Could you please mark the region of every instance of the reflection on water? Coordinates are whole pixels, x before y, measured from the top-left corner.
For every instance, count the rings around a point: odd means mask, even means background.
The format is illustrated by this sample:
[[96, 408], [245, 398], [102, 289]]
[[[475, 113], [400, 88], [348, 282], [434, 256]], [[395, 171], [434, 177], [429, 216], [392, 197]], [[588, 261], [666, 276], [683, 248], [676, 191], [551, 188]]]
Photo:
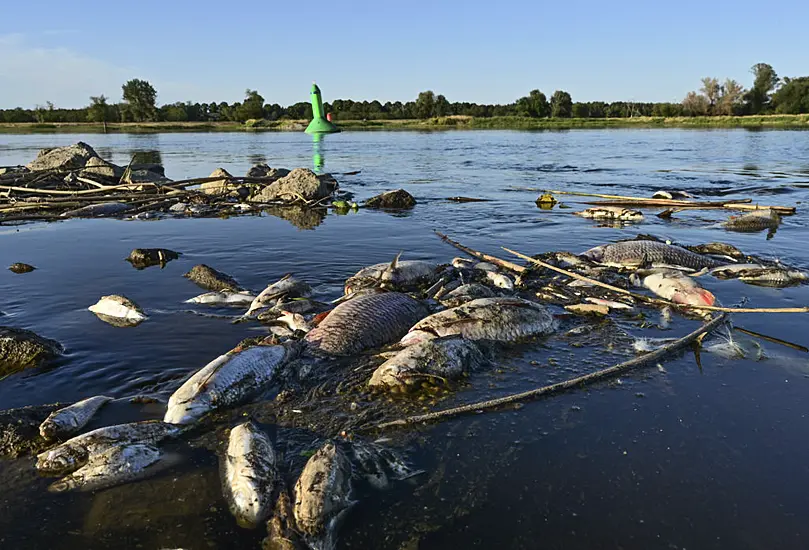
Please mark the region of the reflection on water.
[[323, 143], [325, 136], [322, 134], [316, 133], [312, 134], [313, 148], [313, 171], [319, 174], [323, 172], [325, 161], [325, 157], [323, 153]]
[[[78, 399], [99, 393], [119, 398], [156, 392], [161, 399], [191, 373], [247, 337], [263, 335], [267, 330], [251, 323], [233, 324], [234, 310], [191, 306], [183, 302], [202, 291], [182, 275], [200, 262], [225, 272], [256, 293], [289, 272], [311, 283], [316, 300], [328, 301], [340, 295], [343, 281], [364, 266], [389, 261], [401, 250], [404, 258], [446, 262], [459, 253], [433, 236], [435, 228], [478, 250], [503, 255], [501, 245], [531, 254], [560, 250], [579, 252], [596, 245], [645, 233], [687, 244], [720, 241], [807, 269], [806, 168], [809, 164], [809, 132], [784, 132], [623, 130], [567, 132], [340, 133], [314, 142], [304, 133], [2, 136], [0, 165], [26, 164], [44, 147], [86, 141], [110, 161], [126, 166], [133, 151], [158, 151], [170, 178], [205, 176], [219, 166], [240, 175], [259, 161], [286, 168], [309, 166], [339, 175], [340, 186], [361, 201], [386, 190], [405, 188], [419, 201], [413, 210], [397, 215], [363, 209], [341, 217], [327, 210], [273, 209], [268, 214], [220, 219], [169, 219], [154, 222], [83, 220], [5, 228], [0, 234], [0, 259], [38, 266], [26, 276], [0, 270], [1, 323], [33, 330], [66, 346], [67, 356], [50, 370], [31, 370], [0, 380], [0, 409]], [[732, 359], [702, 353], [700, 370], [690, 352], [606, 384], [492, 414], [461, 418], [445, 424], [389, 434], [427, 474], [387, 491], [364, 496], [347, 518], [337, 546], [344, 548], [591, 548], [803, 548], [807, 537], [809, 465], [809, 416], [803, 414], [809, 383], [805, 354], [764, 342], [766, 360]], [[186, 458], [176, 469], [149, 480], [90, 494], [50, 495], [27, 461], [0, 461], [0, 547], [69, 549], [120, 548], [258, 548], [265, 532], [238, 529], [222, 497], [215, 451], [226, 426], [218, 432], [173, 450]], [[675, 318], [670, 328], [641, 328], [620, 316], [585, 338], [557, 337], [498, 356], [496, 367], [476, 372], [441, 404], [449, 406], [517, 392], [616, 363], [630, 354], [630, 330], [651, 337], [676, 337], [696, 324]], [[649, 209], [642, 223], [609, 227], [573, 215], [591, 199], [565, 196], [566, 208], [538, 209], [535, 201], [542, 188], [649, 197], [657, 189], [684, 190], [698, 196], [752, 197], [758, 204], [800, 204], [796, 216], [785, 216], [777, 234], [724, 232], [727, 211], [683, 211], [666, 221]], [[809, 304], [809, 286], [774, 289], [703, 277], [705, 287], [725, 303], [781, 307]], [[293, 483], [304, 459], [328, 434], [274, 430], [271, 414], [266, 425], [283, 459], [282, 476]], [[101, 323], [87, 308], [106, 294], [123, 294], [142, 306], [150, 318], [132, 329]], [[746, 315], [735, 320], [742, 327], [806, 345], [807, 321], [803, 315]], [[135, 405], [123, 399], [102, 410], [92, 426], [161, 416], [165, 404]], [[164, 247], [184, 254], [161, 268], [135, 270], [124, 260], [133, 248]], [[456, 203], [443, 198], [470, 195], [488, 202]], [[566, 320], [565, 329], [587, 322]]]

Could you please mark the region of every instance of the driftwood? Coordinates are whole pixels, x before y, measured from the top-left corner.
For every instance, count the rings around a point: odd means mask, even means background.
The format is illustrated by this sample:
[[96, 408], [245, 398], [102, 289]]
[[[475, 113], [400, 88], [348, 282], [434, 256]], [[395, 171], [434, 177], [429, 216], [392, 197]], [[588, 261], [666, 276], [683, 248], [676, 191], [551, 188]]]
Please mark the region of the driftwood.
[[463, 245], [451, 239], [447, 236], [437, 231], [435, 232], [443, 241], [468, 254], [483, 261], [488, 262], [513, 272], [520, 274], [527, 272], [528, 268], [510, 262], [496, 257], [476, 251]]
[[503, 397], [425, 414], [412, 416], [375, 425], [376, 430], [399, 426], [403, 426], [439, 420], [443, 420], [468, 413], [478, 413], [511, 404], [561, 392], [586, 385], [625, 373], [633, 369], [656, 361], [669, 354], [686, 347], [717, 328], [724, 322], [726, 316], [722, 314], [711, 320], [692, 332], [660, 348], [649, 353], [629, 360], [608, 368], [562, 382]]

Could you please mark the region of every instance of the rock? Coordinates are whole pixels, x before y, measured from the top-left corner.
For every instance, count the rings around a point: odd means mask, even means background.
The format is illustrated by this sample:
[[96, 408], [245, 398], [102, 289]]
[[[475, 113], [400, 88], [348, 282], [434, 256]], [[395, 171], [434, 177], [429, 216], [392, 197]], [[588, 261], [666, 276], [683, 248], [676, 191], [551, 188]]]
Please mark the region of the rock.
[[17, 274], [21, 274], [28, 273], [36, 269], [35, 267], [28, 264], [18, 262], [11, 265], [8, 269], [13, 272]]
[[246, 175], [247, 177], [266, 178], [281, 178], [287, 176], [290, 172], [289, 170], [281, 168], [272, 168], [266, 164], [257, 164], [250, 168]]
[[236, 291], [242, 289], [238, 283], [233, 278], [206, 265], [201, 264], [193, 267], [184, 277], [188, 278], [201, 287], [213, 291], [232, 290]]
[[48, 416], [52, 412], [68, 405], [58, 403], [49, 405], [29, 406], [10, 410], [0, 411], [0, 457], [13, 458], [36, 453], [48, 446], [50, 443], [43, 439], [39, 432], [39, 426]]
[[0, 176], [8, 174], [21, 174], [25, 173], [29, 171], [26, 167], [22, 166], [9, 166], [7, 167], [0, 167]]
[[149, 165], [151, 168], [141, 168], [131, 167], [123, 179], [123, 183], [133, 184], [136, 187], [130, 187], [130, 189], [139, 191], [144, 189], [146, 184], [156, 184], [160, 185], [164, 184], [171, 183], [171, 179], [165, 177], [163, 167], [159, 165]]
[[59, 356], [63, 350], [62, 345], [53, 340], [41, 337], [31, 331], [9, 327], [0, 327], [0, 377], [29, 368], [36, 367]]
[[52, 170], [56, 169], [67, 170], [79, 169], [84, 167], [89, 159], [98, 156], [97, 154], [87, 143], [79, 142], [74, 145], [41, 150], [36, 159], [27, 165], [27, 168], [32, 171]]
[[178, 259], [179, 254], [171, 250], [159, 248], [148, 248], [142, 249], [138, 248], [133, 250], [126, 259], [137, 269], [141, 269], [155, 265], [163, 265], [172, 260]]
[[210, 194], [223, 194], [230, 190], [234, 190], [237, 186], [229, 183], [227, 178], [233, 177], [227, 171], [222, 168], [217, 168], [211, 173], [209, 177], [219, 177], [224, 179], [202, 183], [200, 189], [203, 193]]
[[86, 162], [84, 170], [82, 170], [81, 175], [85, 177], [99, 176], [105, 178], [119, 180], [124, 172], [124, 168], [108, 162], [98, 157], [92, 157]]
[[409, 209], [416, 205], [416, 199], [409, 193], [403, 189], [393, 190], [371, 198], [366, 201], [365, 206], [372, 208], [401, 209]]
[[188, 204], [184, 202], [179, 202], [169, 207], [169, 211], [173, 213], [185, 213], [188, 207]]
[[250, 199], [254, 202], [268, 202], [277, 200], [292, 201], [303, 199], [309, 202], [320, 200], [331, 195], [336, 188], [336, 181], [329, 175], [319, 176], [307, 168], [296, 168], [287, 175], [265, 187]]

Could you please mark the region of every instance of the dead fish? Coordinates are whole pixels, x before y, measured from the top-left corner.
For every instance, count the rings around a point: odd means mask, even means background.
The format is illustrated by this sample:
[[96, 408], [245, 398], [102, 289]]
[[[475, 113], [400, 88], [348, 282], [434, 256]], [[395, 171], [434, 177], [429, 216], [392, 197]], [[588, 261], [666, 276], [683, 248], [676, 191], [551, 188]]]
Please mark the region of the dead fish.
[[713, 268], [724, 264], [712, 258], [694, 253], [682, 247], [661, 242], [648, 240], [634, 240], [619, 242], [595, 247], [586, 251], [582, 255], [595, 262], [609, 266], [624, 267], [635, 267], [647, 264], [654, 266], [664, 265], [674, 265], [692, 269]]
[[186, 424], [194, 422], [201, 417], [214, 410], [242, 403], [264, 390], [271, 384], [280, 368], [297, 354], [295, 346], [275, 345], [258, 345], [246, 349], [236, 348], [218, 357], [194, 374], [170, 396], [164, 422], [175, 424]]
[[454, 257], [451, 262], [452, 267], [459, 269], [471, 269], [477, 262], [468, 258]]
[[499, 269], [495, 265], [490, 263], [481, 261], [473, 264], [472, 268], [480, 271], [491, 272], [495, 272]]
[[614, 220], [623, 221], [639, 221], [643, 220], [643, 214], [639, 211], [616, 206], [605, 206], [586, 209], [580, 212], [575, 212], [574, 214], [585, 218]]
[[321, 323], [306, 335], [305, 339], [313, 349], [333, 355], [353, 355], [365, 350], [392, 343], [402, 337], [410, 327], [427, 315], [428, 311], [425, 305], [405, 294], [393, 292], [378, 294], [371, 294], [354, 298], [335, 307]]
[[62, 474], [71, 472], [84, 465], [91, 456], [111, 447], [134, 443], [155, 444], [167, 438], [176, 436], [182, 431], [179, 427], [159, 421], [142, 421], [103, 427], [77, 436], [51, 449], [37, 455], [36, 469], [41, 472], [51, 474]]
[[780, 223], [780, 217], [776, 211], [768, 208], [753, 211], [739, 216], [733, 216], [721, 225], [726, 229], [741, 232], [755, 232], [767, 229], [777, 228]]
[[685, 247], [689, 250], [698, 254], [705, 254], [723, 256], [734, 258], [740, 258], [745, 257], [745, 254], [737, 248], [727, 243], [715, 242]]
[[223, 492], [232, 513], [241, 527], [253, 529], [269, 515], [272, 503], [271, 499], [277, 475], [276, 468], [276, 455], [268, 436], [255, 425], [252, 420], [238, 425], [231, 430], [222, 468]]
[[403, 349], [376, 369], [369, 382], [369, 386], [383, 388], [404, 387], [418, 383], [430, 378], [455, 379], [486, 361], [476, 343], [455, 335], [446, 337], [425, 340]]
[[236, 291], [241, 291], [242, 289], [235, 279], [213, 268], [204, 264], [195, 265], [189, 272], [183, 275], [199, 286], [211, 291], [221, 291], [225, 290]]
[[77, 402], [65, 408], [52, 412], [40, 426], [39, 431], [43, 438], [48, 439], [63, 438], [74, 434], [86, 425], [100, 408], [113, 399], [105, 396], [95, 396]]
[[23, 274], [31, 272], [37, 269], [33, 266], [28, 264], [17, 262], [8, 267], [9, 270], [16, 274]]
[[103, 321], [105, 317], [121, 319], [127, 322], [138, 323], [148, 318], [143, 311], [137, 304], [125, 297], [120, 295], [109, 295], [103, 297], [95, 304], [87, 308], [92, 312], [98, 315]]
[[592, 297], [588, 297], [584, 299], [591, 303], [598, 305], [603, 305], [611, 309], [620, 309], [629, 310], [633, 309], [633, 306], [625, 303], [604, 299]]
[[290, 274], [287, 274], [279, 280], [267, 286], [252, 302], [245, 315], [245, 317], [255, 316], [257, 311], [265, 308], [274, 306], [280, 298], [290, 299], [304, 297], [308, 296], [311, 292], [311, 287], [303, 281], [297, 279]]
[[677, 270], [663, 269], [655, 270], [641, 270], [631, 276], [631, 280], [638, 286], [642, 285], [657, 295], [678, 304], [697, 305], [712, 305], [716, 302], [714, 295], [701, 287], [694, 279]]
[[809, 275], [801, 271], [778, 266], [767, 266], [756, 264], [733, 264], [713, 269], [708, 273], [720, 279], [730, 279], [735, 278], [751, 284], [763, 286], [780, 287], [784, 287], [800, 283], [809, 279]]
[[507, 290], [514, 290], [514, 283], [508, 276], [498, 272], [492, 271], [485, 271], [486, 280], [487, 280], [496, 287]]
[[556, 329], [557, 322], [548, 310], [541, 304], [518, 298], [484, 298], [471, 301], [463, 305], [434, 314], [416, 323], [401, 340], [401, 345], [411, 345], [427, 339], [457, 334], [471, 340], [489, 340], [503, 342], [514, 342], [549, 333]]
[[163, 265], [171, 261], [179, 258], [179, 253], [167, 249], [157, 248], [135, 248], [125, 260], [129, 262], [136, 268], [141, 269], [155, 265]]
[[311, 324], [301, 314], [282, 311], [282, 315], [274, 321], [283, 323], [291, 330], [297, 332], [297, 331], [308, 332], [313, 328]]
[[91, 456], [86, 464], [71, 474], [55, 482], [48, 487], [49, 492], [58, 493], [72, 490], [87, 491], [95, 491], [144, 478], [160, 470], [158, 466], [163, 454], [158, 448], [150, 444], [134, 443], [123, 446], [113, 446]]
[[677, 200], [692, 198], [694, 197], [686, 191], [674, 190], [657, 190], [652, 196], [652, 198], [660, 199]]
[[399, 290], [410, 290], [421, 284], [433, 284], [439, 277], [436, 264], [427, 261], [413, 260], [400, 261], [401, 252], [392, 262], [378, 264], [364, 268], [348, 279], [345, 284], [345, 294], [349, 294], [360, 288], [372, 284], [383, 285], [387, 288]]
[[451, 308], [476, 299], [494, 297], [494, 292], [487, 286], [475, 283], [471, 283], [462, 285], [446, 294], [440, 301], [445, 306]]
[[318, 540], [324, 548], [330, 548], [333, 544], [334, 533], [340, 521], [355, 502], [352, 498], [352, 487], [351, 483], [352, 469], [351, 464], [344, 452], [331, 442], [327, 442], [309, 458], [294, 487], [294, 504], [293, 513], [298, 528], [308, 540]]
[[196, 303], [210, 305], [240, 305], [252, 303], [256, 296], [246, 292], [236, 292], [227, 290], [221, 291], [213, 291], [202, 294], [187, 300], [183, 303]]
[[402, 480], [424, 472], [420, 470], [415, 470], [396, 452], [379, 444], [378, 439], [375, 443], [353, 439], [348, 447], [347, 453], [352, 467], [352, 479], [364, 482], [376, 489], [384, 489], [390, 485], [392, 481]]
[[107, 203], [94, 204], [62, 213], [60, 217], [94, 217], [113, 216], [132, 209], [134, 205], [118, 202], [105, 202]]

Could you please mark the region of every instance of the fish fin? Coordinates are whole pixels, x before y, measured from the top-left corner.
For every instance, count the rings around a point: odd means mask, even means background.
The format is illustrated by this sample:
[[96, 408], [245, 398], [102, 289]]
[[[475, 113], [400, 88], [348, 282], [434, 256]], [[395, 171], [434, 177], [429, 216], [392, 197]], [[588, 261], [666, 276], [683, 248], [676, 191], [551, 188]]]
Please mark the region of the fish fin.
[[709, 291], [704, 289], [700, 289], [699, 292], [700, 295], [705, 304], [710, 306], [714, 305], [716, 299], [714, 295]]
[[391, 263], [389, 267], [389, 271], [393, 271], [397, 269], [400, 258], [404, 251], [400, 251], [396, 256]]

